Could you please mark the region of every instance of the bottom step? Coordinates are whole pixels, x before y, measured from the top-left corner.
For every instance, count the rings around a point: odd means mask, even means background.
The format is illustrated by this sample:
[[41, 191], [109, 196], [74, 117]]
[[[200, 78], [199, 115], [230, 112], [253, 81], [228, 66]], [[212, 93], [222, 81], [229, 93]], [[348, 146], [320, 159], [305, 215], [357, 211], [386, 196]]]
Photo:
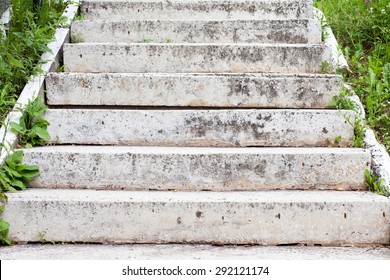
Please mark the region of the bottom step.
[[115, 191], [30, 189], [24, 192], [10, 194], [4, 217], [11, 225], [10, 234], [11, 239], [17, 242], [38, 242], [43, 236], [46, 240], [63, 242], [132, 243], [198, 243], [221, 244], [260, 244], [264, 245], [287, 244], [358, 245], [390, 243], [390, 199], [369, 192], [305, 191], [223, 192], [151, 192]]
[[84, 244], [80, 245], [21, 245], [3, 248], [0, 249], [0, 259], [5, 260], [13, 259], [20, 260], [54, 260], [59, 259], [66, 260], [113, 260], [117, 259], [126, 260], [197, 260], [201, 259], [206, 260], [258, 260], [262, 259], [267, 260], [318, 260], [322, 259], [339, 260], [390, 260], [390, 249], [384, 248], [354, 248], [332, 247], [278, 246], [279, 247], [265, 246], [224, 246], [220, 247], [207, 245], [181, 245], [177, 244], [159, 245], [96, 245], [98, 244], [91, 245]]

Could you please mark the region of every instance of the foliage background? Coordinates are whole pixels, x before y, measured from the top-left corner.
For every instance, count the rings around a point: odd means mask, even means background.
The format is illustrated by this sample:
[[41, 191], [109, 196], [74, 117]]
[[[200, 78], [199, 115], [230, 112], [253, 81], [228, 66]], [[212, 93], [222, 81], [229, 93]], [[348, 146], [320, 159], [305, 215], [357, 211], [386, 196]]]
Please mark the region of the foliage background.
[[350, 72], [344, 74], [344, 78], [347, 83], [351, 85], [360, 98], [365, 107], [367, 122], [369, 126], [375, 130], [378, 138], [385, 146], [388, 152], [390, 152], [390, 91], [389, 87], [390, 83], [390, 1], [386, 0], [314, 0], [314, 5], [325, 13], [328, 22], [338, 41], [342, 49], [350, 67]]

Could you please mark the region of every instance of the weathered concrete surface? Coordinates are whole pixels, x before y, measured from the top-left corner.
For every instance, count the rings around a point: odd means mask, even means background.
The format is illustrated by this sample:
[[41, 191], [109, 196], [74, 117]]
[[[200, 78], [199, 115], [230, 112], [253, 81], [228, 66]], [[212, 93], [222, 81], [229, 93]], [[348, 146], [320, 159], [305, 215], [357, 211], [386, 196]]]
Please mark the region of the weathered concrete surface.
[[254, 20], [228, 20], [218, 21], [214, 20], [210, 21], [200, 20], [193, 21], [187, 20], [135, 20], [131, 21], [76, 21], [72, 24], [71, 33], [75, 40], [81, 40], [84, 42], [118, 43], [116, 42], [130, 43], [145, 42], [143, 41], [162, 43], [168, 42], [179, 43], [287, 43], [292, 44], [321, 43], [321, 26], [317, 20], [268, 20], [264, 21]]
[[308, 73], [316, 73], [321, 71], [321, 64], [325, 61], [330, 61], [331, 49], [321, 44], [293, 44], [261, 44], [257, 45], [251, 44], [183, 44], [168, 43], [160, 44], [155, 43], [151, 44], [128, 44], [81, 43], [77, 44], [64, 44], [64, 58], [65, 72], [85, 72], [97, 73], [104, 72], [115, 73], [120, 72], [143, 73], [157, 72], [174, 73], [195, 73], [228, 72], [232, 73], [253, 72]]
[[41, 170], [40, 175], [29, 184], [33, 187], [44, 188], [76, 188], [144, 190], [154, 189], [159, 190], [213, 190], [220, 191], [243, 190], [297, 189], [334, 189], [338, 190], [365, 189], [363, 171], [370, 166], [370, 152], [360, 149], [334, 148], [201, 148], [179, 147], [126, 147], [110, 146], [106, 147], [98, 146], [52, 146], [25, 150], [25, 163], [30, 164], [38, 164]]
[[147, 146], [218, 146], [222, 147], [237, 146], [284, 146], [289, 147], [328, 146], [334, 143], [336, 137], [341, 136], [340, 146], [349, 146], [354, 136], [354, 128], [346, 119], [354, 123], [354, 111], [322, 110], [261, 110], [253, 109], [189, 110], [146, 110], [142, 109], [128, 110], [82, 109], [49, 109], [44, 116], [51, 124], [48, 129], [53, 141], [63, 144], [85, 144]]
[[39, 241], [38, 233], [44, 231], [46, 240], [73, 242], [124, 243], [212, 243], [235, 244], [261, 244], [265, 245], [297, 243], [302, 244], [345, 245], [390, 244], [390, 199], [368, 192], [301, 191], [239, 192], [226, 193], [212, 192], [136, 192], [114, 191], [72, 190], [31, 190], [10, 194], [8, 203], [4, 213], [4, 219], [11, 223], [10, 238], [18, 242]]
[[162, 244], [152, 245], [148, 244], [116, 245], [85, 244], [79, 245], [16, 245], [9, 247], [4, 247], [0, 248], [0, 259], [5, 260], [84, 260], [192, 260], [235, 260], [239, 259], [248, 260], [352, 260], [390, 260], [390, 249], [379, 247], [375, 248], [369, 247], [365, 248], [353, 247], [326, 247], [286, 246], [231, 246], [227, 245], [223, 246], [199, 245], [169, 244]]
[[10, 0], [1, 0], [0, 5], [0, 16], [9, 8], [10, 4]]
[[119, 73], [103, 74], [53, 73], [46, 78], [46, 95], [48, 105], [111, 105], [134, 106], [177, 106], [200, 107], [227, 107], [278, 108], [328, 108], [332, 96], [339, 94], [342, 83], [342, 76], [332, 75], [250, 74], [222, 74], [218, 75], [210, 74], [133, 74]]
[[206, 19], [210, 20], [223, 19], [304, 19], [313, 17], [313, 5], [311, 0], [227, 0], [223, 1], [215, 0], [188, 1], [186, 0], [159, 0], [137, 1], [115, 0], [107, 1], [85, 0], [81, 6], [82, 12], [86, 19], [105, 19], [109, 20], [144, 19]]

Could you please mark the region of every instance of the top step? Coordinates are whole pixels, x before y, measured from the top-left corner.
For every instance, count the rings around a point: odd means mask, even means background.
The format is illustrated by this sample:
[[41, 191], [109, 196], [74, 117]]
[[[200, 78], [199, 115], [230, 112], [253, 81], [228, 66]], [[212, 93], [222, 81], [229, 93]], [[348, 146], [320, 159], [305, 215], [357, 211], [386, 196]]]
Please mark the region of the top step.
[[85, 0], [81, 7], [82, 13], [85, 19], [114, 20], [146, 20], [150, 19], [159, 20], [167, 19], [208, 20], [237, 19], [258, 19], [308, 19], [313, 18], [313, 7], [312, 0], [203, 0], [199, 1], [191, 0]]

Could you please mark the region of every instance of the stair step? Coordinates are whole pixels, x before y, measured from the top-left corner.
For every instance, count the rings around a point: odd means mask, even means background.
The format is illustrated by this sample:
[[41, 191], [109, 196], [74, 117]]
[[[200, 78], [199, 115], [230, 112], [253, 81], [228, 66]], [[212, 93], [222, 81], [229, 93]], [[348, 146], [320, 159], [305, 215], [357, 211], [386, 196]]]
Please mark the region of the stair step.
[[313, 18], [313, 8], [312, 1], [302, 0], [226, 0], [222, 1], [216, 0], [203, 0], [199, 1], [177, 0], [157, 0], [145, 1], [146, 0], [135, 1], [119, 0], [109, 1], [84, 0], [81, 6], [82, 13], [86, 19], [104, 19], [108, 20], [145, 19], [205, 19], [209, 20], [222, 19], [286, 19], [290, 18], [297, 19]]
[[326, 259], [333, 260], [390, 260], [390, 249], [382, 247], [377, 248], [367, 247], [363, 248], [355, 247], [286, 246], [239, 246], [225, 245], [225, 246], [173, 244], [121, 244], [111, 245], [107, 244], [103, 245], [99, 244], [75, 244], [57, 245], [49, 244], [45, 245], [39, 244], [37, 245], [17, 245], [6, 247], [2, 247], [0, 251], [0, 260], [7, 260], [13, 259], [20, 260], [30, 260], [34, 259], [53, 260], [61, 259], [66, 260], [157, 260], [226, 260], [304, 260], [322, 260]]
[[53, 141], [62, 144], [88, 144], [111, 145], [156, 146], [218, 146], [222, 147], [237, 146], [287, 146], [291, 147], [312, 146], [328, 146], [334, 143], [336, 137], [341, 137], [340, 146], [349, 146], [354, 135], [354, 128], [349, 122], [354, 123], [354, 111], [324, 110], [259, 110], [255, 109], [225, 110], [197, 110], [192, 109], [178, 110], [146, 110], [142, 109], [122, 110], [90, 109], [49, 109], [44, 116], [51, 124], [48, 129]]
[[39, 232], [45, 232], [45, 240], [69, 242], [126, 243], [208, 243], [231, 244], [258, 244], [267, 245], [296, 243], [301, 244], [344, 245], [390, 244], [390, 201], [385, 197], [367, 192], [303, 191], [232, 192], [228, 193], [210, 192], [144, 192], [77, 190], [29, 190], [23, 192], [10, 194], [3, 218], [12, 224], [9, 237], [18, 242], [39, 241]]
[[30, 164], [38, 164], [41, 171], [39, 176], [30, 183], [31, 187], [50, 188], [78, 188], [144, 190], [154, 189], [159, 190], [212, 190], [219, 191], [242, 190], [297, 189], [315, 189], [358, 190], [365, 189], [364, 180], [364, 170], [370, 166], [371, 159], [369, 151], [360, 149], [342, 148], [211, 148], [177, 147], [131, 147], [109, 146], [49, 146], [25, 150], [25, 163]]
[[72, 24], [71, 32], [73, 40], [87, 42], [116, 43], [121, 42], [126, 43], [149, 42], [166, 43], [164, 42], [183, 43], [288, 43], [292, 44], [321, 43], [321, 27], [318, 21], [314, 20], [224, 20], [212, 20], [210, 21], [202, 20], [133, 20], [131, 21], [77, 21]]
[[159, 44], [128, 44], [80, 43], [78, 44], [64, 44], [64, 56], [65, 72], [88, 72], [95, 73], [108, 72], [112, 73], [125, 72], [137, 73], [154, 72], [178, 73], [241, 72], [269, 72], [292, 73], [300, 72], [309, 73], [317, 73], [321, 71], [321, 64], [325, 61], [331, 61], [331, 49], [322, 44], [299, 45], [281, 44], [264, 44], [260, 45], [248, 44], [180, 44], [171, 43]]
[[52, 73], [46, 79], [46, 93], [48, 105], [99, 105], [148, 106], [232, 107], [273, 108], [327, 108], [333, 96], [339, 94], [342, 84], [341, 76], [333, 75], [249, 74], [182, 74], [178, 73], [172, 74], [157, 74], [109, 73], [103, 74], [81, 73]]

